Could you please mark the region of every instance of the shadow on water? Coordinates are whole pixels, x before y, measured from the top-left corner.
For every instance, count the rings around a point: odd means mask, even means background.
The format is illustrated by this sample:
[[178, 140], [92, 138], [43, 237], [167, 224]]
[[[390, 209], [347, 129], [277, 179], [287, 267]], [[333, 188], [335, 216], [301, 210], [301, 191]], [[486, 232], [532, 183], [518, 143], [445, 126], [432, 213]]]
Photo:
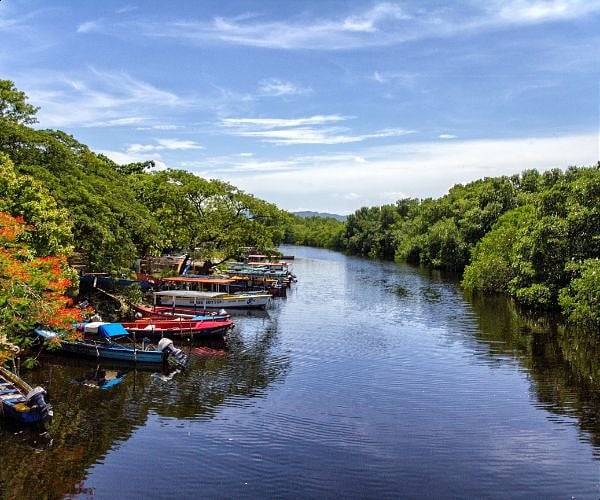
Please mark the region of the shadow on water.
[[526, 316], [520, 313], [514, 304], [500, 297], [470, 298], [479, 326], [475, 338], [485, 349], [484, 356], [490, 359], [514, 360], [528, 373], [532, 390], [541, 407], [555, 416], [576, 418], [581, 431], [588, 435], [594, 447], [594, 456], [600, 459], [600, 339], [589, 332], [583, 332], [560, 326], [554, 318]]
[[[277, 340], [276, 326], [269, 323], [266, 328], [247, 339], [234, 331], [226, 348], [192, 346], [189, 366], [181, 372], [167, 372], [126, 368], [122, 365], [106, 364], [51, 355], [44, 356], [40, 368], [25, 375], [30, 383], [44, 385], [54, 409], [54, 417], [45, 435], [34, 430], [12, 428], [0, 419], [0, 498], [62, 498], [66, 495], [89, 494], [82, 486], [88, 467], [103, 460], [109, 451], [130, 438], [135, 429], [145, 424], [150, 413], [177, 419], [212, 419], [223, 405], [246, 404], [246, 400], [260, 396], [270, 384], [285, 376], [289, 366], [289, 359], [272, 355], [271, 348]], [[120, 378], [119, 382], [103, 389], [106, 378]]]

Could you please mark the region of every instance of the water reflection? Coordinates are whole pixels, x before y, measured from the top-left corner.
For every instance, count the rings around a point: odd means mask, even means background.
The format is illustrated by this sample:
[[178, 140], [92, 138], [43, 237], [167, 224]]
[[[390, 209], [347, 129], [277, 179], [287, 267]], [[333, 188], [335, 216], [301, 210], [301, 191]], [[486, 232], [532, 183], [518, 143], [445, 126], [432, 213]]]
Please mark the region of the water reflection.
[[522, 317], [510, 303], [500, 299], [466, 299], [453, 279], [406, 266], [350, 258], [329, 252], [306, 249], [306, 258], [299, 257], [294, 266], [301, 280], [285, 300], [278, 300], [266, 314], [241, 313], [226, 345], [182, 345], [191, 358], [188, 369], [175, 372], [128, 371], [119, 383], [105, 390], [73, 382], [93, 372], [109, 371], [106, 366], [72, 364], [55, 356], [29, 375], [28, 381], [48, 387], [56, 417], [50, 430], [51, 445], [41, 446], [41, 436], [29, 440], [0, 427], [0, 487], [10, 496], [59, 498], [66, 495], [112, 497], [173, 496], [174, 484], [181, 498], [211, 497], [350, 498], [441, 497], [498, 498], [597, 497], [597, 463], [590, 453], [591, 443], [598, 449], [599, 347], [587, 337], [557, 329], [552, 321]]
[[264, 318], [256, 318], [253, 334], [246, 338], [241, 331], [234, 331], [228, 344], [185, 346], [191, 354], [190, 363], [185, 371], [157, 372], [48, 355], [41, 358], [41, 368], [28, 375], [46, 387], [55, 411], [47, 435], [6, 427], [4, 421], [0, 425], [0, 497], [13, 498], [60, 498], [68, 494], [90, 494], [82, 489], [82, 480], [91, 465], [103, 460], [109, 450], [128, 439], [137, 428], [145, 424], [150, 412], [179, 419], [209, 419], [219, 412], [220, 405], [247, 404], [245, 400], [261, 395], [268, 385], [286, 375], [290, 361], [284, 356], [272, 356], [271, 349], [277, 338], [276, 324], [269, 320], [265, 328]]
[[541, 408], [557, 416], [573, 417], [592, 442], [596, 457], [600, 457], [600, 341], [588, 332], [583, 332], [558, 326], [555, 318], [529, 316], [521, 314], [513, 303], [500, 297], [483, 298], [479, 297], [470, 299], [478, 320], [479, 328], [475, 337], [486, 348], [485, 355], [491, 359], [514, 359], [528, 372], [532, 388]]

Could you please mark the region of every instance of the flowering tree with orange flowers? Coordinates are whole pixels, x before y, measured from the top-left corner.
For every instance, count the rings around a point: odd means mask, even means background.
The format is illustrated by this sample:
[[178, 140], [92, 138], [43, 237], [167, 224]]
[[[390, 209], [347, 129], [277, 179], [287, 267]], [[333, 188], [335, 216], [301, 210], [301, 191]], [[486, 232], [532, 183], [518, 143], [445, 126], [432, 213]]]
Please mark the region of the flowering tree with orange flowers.
[[[66, 255], [59, 255], [38, 257], [26, 243], [30, 238], [30, 233], [35, 230], [31, 225], [27, 225], [22, 217], [15, 217], [5, 212], [0, 212], [0, 360], [9, 354], [6, 346], [6, 342], [19, 346], [26, 346], [30, 341], [29, 331], [38, 325], [75, 336], [72, 324], [82, 319], [82, 310], [72, 307], [72, 300], [65, 295], [72, 285], [73, 272], [67, 264]], [[2, 350], [3, 339], [5, 343]]]

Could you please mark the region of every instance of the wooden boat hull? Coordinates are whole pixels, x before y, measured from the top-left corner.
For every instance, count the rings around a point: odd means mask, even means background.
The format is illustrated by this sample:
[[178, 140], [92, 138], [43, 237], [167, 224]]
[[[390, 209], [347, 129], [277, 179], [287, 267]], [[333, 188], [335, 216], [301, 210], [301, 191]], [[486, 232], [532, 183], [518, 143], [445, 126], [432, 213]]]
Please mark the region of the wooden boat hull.
[[232, 326], [233, 328], [233, 322], [225, 320], [217, 321], [166, 321], [158, 320], [154, 321], [150, 318], [142, 321], [130, 323], [122, 323], [125, 329], [130, 333], [135, 334], [137, 338], [147, 337], [152, 338], [160, 338], [164, 337], [173, 338], [195, 338], [197, 339], [211, 337], [224, 337]]
[[51, 406], [45, 402], [44, 398], [45, 392], [42, 388], [37, 387], [34, 389], [16, 375], [0, 366], [0, 414], [8, 418], [17, 423], [27, 425], [41, 423], [49, 420], [53, 417]]

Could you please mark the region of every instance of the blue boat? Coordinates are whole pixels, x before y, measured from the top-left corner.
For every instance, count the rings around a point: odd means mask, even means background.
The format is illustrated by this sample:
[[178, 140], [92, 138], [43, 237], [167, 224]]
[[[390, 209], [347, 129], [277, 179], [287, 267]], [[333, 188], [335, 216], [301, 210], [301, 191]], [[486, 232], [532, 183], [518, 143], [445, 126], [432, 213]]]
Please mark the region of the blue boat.
[[53, 415], [52, 407], [45, 400], [46, 391], [40, 387], [33, 388], [14, 373], [0, 366], [0, 414], [20, 424], [31, 424], [42, 423], [50, 420]]
[[[161, 364], [168, 361], [183, 366], [187, 363], [187, 356], [179, 349], [175, 347], [172, 340], [165, 338], [161, 339], [156, 347], [144, 341], [141, 346], [134, 344], [121, 344], [110, 340], [115, 337], [123, 337], [129, 335], [121, 323], [107, 323], [99, 326], [98, 330], [101, 340], [85, 339], [74, 341], [61, 339], [59, 348], [59, 352], [101, 359], [109, 359], [144, 364]], [[37, 328], [33, 330], [40, 339], [47, 341], [62, 337], [56, 332]]]

